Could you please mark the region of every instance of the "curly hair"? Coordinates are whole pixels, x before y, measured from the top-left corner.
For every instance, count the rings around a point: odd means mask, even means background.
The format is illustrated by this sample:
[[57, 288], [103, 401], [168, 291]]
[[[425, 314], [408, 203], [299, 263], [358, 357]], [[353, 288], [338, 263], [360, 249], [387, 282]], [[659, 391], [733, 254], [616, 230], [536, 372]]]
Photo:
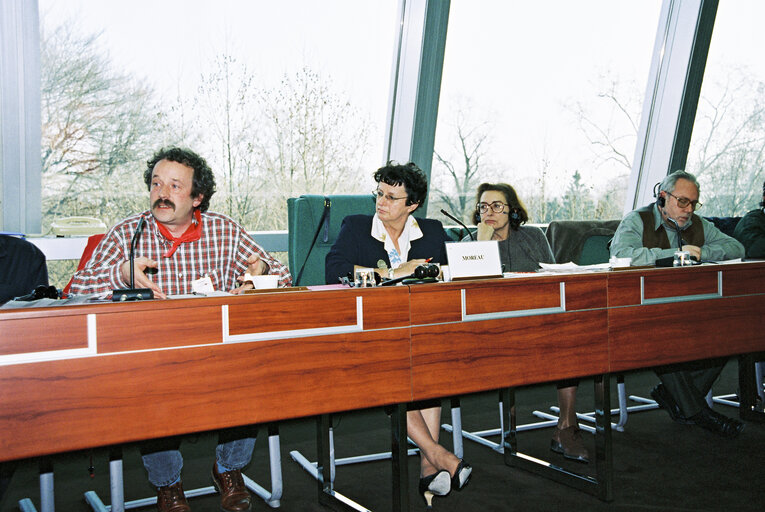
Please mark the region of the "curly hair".
[[198, 208], [202, 212], [206, 212], [209, 206], [210, 200], [216, 190], [215, 178], [211, 169], [204, 158], [189, 149], [175, 147], [163, 148], [156, 152], [151, 159], [147, 161], [147, 167], [144, 173], [144, 180], [150, 191], [152, 176], [155, 165], [162, 160], [166, 160], [179, 163], [193, 169], [193, 179], [192, 184], [191, 197], [196, 197], [201, 194], [203, 198]]
[[382, 182], [392, 186], [404, 185], [407, 195], [406, 206], [417, 204], [418, 208], [422, 205], [427, 195], [427, 178], [425, 174], [415, 163], [411, 162], [401, 165], [393, 161], [388, 161], [386, 165], [377, 170], [374, 174], [374, 180], [378, 183]]
[[502, 193], [510, 211], [517, 210], [517, 215], [509, 215], [509, 222], [510, 226], [513, 230], [517, 230], [521, 225], [526, 223], [529, 219], [527, 211], [514, 189], [511, 185], [504, 183], [483, 183], [478, 186], [476, 197], [476, 209], [473, 217], [473, 221], [476, 225], [480, 223], [480, 215], [477, 206], [483, 193], [487, 191], [496, 191]]

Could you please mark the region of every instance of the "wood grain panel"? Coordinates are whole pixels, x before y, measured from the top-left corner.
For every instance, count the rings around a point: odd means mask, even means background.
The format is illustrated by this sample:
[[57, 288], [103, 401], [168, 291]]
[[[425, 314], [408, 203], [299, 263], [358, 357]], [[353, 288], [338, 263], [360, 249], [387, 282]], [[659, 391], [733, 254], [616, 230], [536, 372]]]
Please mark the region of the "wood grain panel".
[[640, 282], [641, 273], [631, 271], [629, 272], [622, 272], [610, 273], [608, 277], [608, 307], [618, 307], [630, 305], [638, 305], [641, 303]]
[[403, 286], [363, 289], [364, 317], [364, 329], [376, 329], [408, 326], [410, 321], [409, 289]]
[[612, 372], [692, 360], [765, 350], [765, 333], [762, 313], [765, 309], [765, 296], [743, 297], [609, 309], [609, 333]]
[[[461, 296], [459, 288], [438, 285], [434, 286], [430, 286], [428, 290], [423, 290], [422, 287], [411, 287], [413, 292], [410, 296], [411, 319], [413, 324], [418, 325], [461, 321]], [[414, 293], [416, 288], [421, 293]]]
[[649, 299], [706, 294], [714, 294], [718, 293], [718, 271], [721, 267], [714, 267], [715, 271], [695, 272], [687, 272], [686, 269], [672, 269], [676, 271], [671, 274], [667, 274], [663, 271], [660, 276], [648, 272], [644, 276], [644, 298]]
[[5, 319], [0, 326], [0, 355], [9, 355], [36, 352], [87, 348], [87, 319], [85, 315], [73, 316], [51, 316], [43, 318], [23, 318]]
[[259, 300], [243, 302], [236, 301], [229, 304], [229, 334], [237, 335], [266, 332], [352, 325], [357, 323], [356, 293], [338, 293], [314, 292], [318, 294], [299, 293], [282, 293], [258, 296]]
[[765, 263], [755, 266], [726, 265], [724, 269], [723, 280], [723, 296], [729, 296], [755, 294], [761, 294], [765, 293]]
[[232, 344], [116, 355], [1, 367], [0, 372], [0, 461], [125, 442], [374, 406], [411, 400], [409, 362], [408, 329], [392, 329], [359, 334]]
[[592, 311], [418, 327], [412, 327], [412, 382], [414, 399], [422, 399], [494, 389], [502, 387], [553, 381], [566, 378], [608, 372], [607, 310]]
[[467, 287], [465, 293], [466, 311], [467, 315], [524, 310], [561, 307], [561, 300], [560, 281], [545, 281], [535, 282], [532, 287], [529, 282], [511, 282], [499, 281], [496, 286], [492, 287], [485, 286], [477, 288]]
[[607, 273], [600, 273], [587, 275], [585, 279], [581, 278], [573, 279], [566, 279], [565, 285], [566, 295], [566, 310], [571, 311], [603, 308], [607, 307]]
[[152, 310], [129, 308], [118, 308], [109, 313], [98, 314], [96, 318], [98, 347], [98, 353], [102, 354], [122, 351], [154, 349], [205, 344], [222, 342], [222, 318], [220, 306], [209, 305], [203, 298], [198, 301], [186, 301], [187, 307], [168, 309], [158, 307]]
[[408, 291], [406, 287], [387, 287], [383, 288], [347, 289], [327, 291], [298, 291], [247, 297], [246, 301], [229, 301], [229, 333], [233, 335], [265, 332], [353, 325], [356, 323], [356, 297], [362, 296], [364, 329], [373, 329], [408, 326], [409, 319]]

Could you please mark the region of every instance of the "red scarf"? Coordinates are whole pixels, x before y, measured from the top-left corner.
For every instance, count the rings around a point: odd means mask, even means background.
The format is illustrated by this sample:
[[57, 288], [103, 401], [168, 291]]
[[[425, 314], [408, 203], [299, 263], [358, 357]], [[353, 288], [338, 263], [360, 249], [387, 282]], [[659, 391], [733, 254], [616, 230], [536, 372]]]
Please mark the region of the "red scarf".
[[172, 246], [161, 257], [170, 257], [182, 243], [191, 242], [201, 239], [202, 230], [201, 213], [199, 209], [195, 209], [193, 215], [194, 221], [180, 237], [175, 238], [165, 226], [161, 222], [157, 222], [158, 227], [160, 232], [164, 237], [172, 242]]

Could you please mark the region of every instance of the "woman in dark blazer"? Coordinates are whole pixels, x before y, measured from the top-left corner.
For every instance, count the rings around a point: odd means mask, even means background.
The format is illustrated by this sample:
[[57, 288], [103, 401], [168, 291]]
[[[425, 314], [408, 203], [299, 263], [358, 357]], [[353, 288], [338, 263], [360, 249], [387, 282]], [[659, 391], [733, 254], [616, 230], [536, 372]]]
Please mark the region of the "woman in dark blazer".
[[[445, 246], [446, 234], [439, 220], [417, 219], [410, 215], [423, 203], [427, 193], [427, 181], [423, 172], [413, 163], [397, 165], [390, 162], [373, 174], [378, 187], [375, 192], [376, 212], [374, 216], [354, 215], [345, 218], [336, 241], [326, 258], [325, 275], [327, 283], [337, 283], [339, 278], [352, 274], [357, 267], [373, 268], [383, 278], [390, 279], [412, 275], [417, 267], [429, 262], [446, 264]], [[441, 411], [440, 401], [411, 404], [407, 414], [407, 434], [420, 449], [421, 464], [419, 488], [429, 507], [434, 495], [444, 496], [454, 489], [460, 489], [468, 483], [472, 468], [438, 443]]]

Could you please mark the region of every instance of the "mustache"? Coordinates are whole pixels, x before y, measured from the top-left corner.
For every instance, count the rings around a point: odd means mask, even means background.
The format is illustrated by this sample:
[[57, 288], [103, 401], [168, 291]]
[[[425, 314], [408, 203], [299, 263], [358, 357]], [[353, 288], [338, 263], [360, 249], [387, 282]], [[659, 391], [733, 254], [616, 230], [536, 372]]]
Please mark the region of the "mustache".
[[165, 199], [158, 199], [153, 203], [152, 208], [155, 208], [159, 206], [168, 206], [174, 209], [175, 211], [175, 205], [172, 201]]

